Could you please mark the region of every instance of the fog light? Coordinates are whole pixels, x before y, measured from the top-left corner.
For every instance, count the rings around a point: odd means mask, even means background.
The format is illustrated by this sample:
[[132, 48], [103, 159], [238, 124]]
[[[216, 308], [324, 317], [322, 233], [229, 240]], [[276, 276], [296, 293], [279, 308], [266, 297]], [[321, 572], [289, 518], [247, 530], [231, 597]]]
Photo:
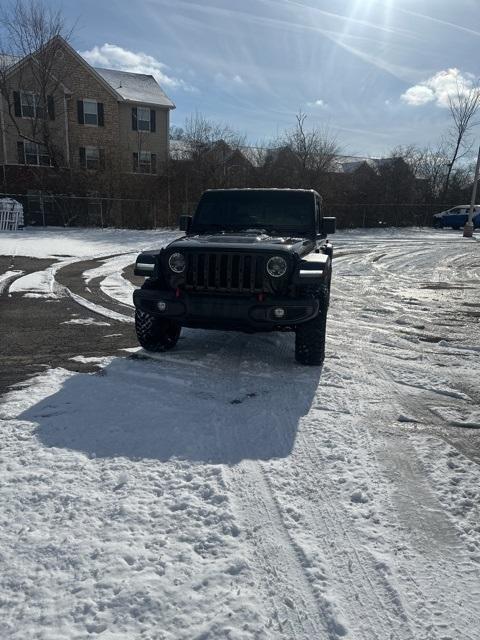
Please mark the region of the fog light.
[[284, 317], [285, 315], [285, 309], [281, 308], [275, 308], [273, 311], [274, 316], [279, 319]]
[[157, 303], [157, 309], [162, 312], [166, 310], [167, 305], [165, 302], [161, 301]]

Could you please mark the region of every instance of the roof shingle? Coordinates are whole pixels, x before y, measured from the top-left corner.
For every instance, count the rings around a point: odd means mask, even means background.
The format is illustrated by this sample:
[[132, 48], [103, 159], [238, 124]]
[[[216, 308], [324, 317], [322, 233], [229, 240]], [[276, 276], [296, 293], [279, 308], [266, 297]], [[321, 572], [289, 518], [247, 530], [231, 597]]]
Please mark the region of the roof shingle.
[[98, 68], [94, 68], [112, 87], [123, 99], [135, 102], [162, 106], [170, 108], [175, 108], [174, 103], [170, 100], [156, 81], [153, 76], [110, 69]]

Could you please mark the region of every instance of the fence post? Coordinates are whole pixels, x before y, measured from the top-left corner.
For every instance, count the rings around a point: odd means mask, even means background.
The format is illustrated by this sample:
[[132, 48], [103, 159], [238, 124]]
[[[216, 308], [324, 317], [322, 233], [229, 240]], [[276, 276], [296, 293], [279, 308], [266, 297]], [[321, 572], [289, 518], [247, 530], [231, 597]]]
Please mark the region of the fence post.
[[167, 179], [167, 217], [168, 217], [167, 221], [167, 225], [168, 227], [173, 226], [172, 224], [171, 209], [171, 193], [170, 176], [168, 176]]
[[42, 218], [42, 223], [44, 227], [46, 226], [45, 213], [44, 202], [43, 198], [43, 194], [41, 191], [40, 194], [39, 199], [40, 203], [40, 207]]
[[101, 227], [103, 230], [104, 226], [103, 209], [103, 198], [101, 198], [100, 201], [100, 213]]

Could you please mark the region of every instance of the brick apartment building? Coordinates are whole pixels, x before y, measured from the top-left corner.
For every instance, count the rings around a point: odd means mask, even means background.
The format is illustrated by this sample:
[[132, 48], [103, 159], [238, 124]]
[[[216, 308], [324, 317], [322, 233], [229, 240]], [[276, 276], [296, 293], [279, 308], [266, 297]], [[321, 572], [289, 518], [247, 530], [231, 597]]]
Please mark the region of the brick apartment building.
[[108, 193], [116, 196], [125, 195], [125, 191], [145, 193], [162, 173], [169, 154], [169, 112], [175, 106], [151, 75], [147, 75], [92, 67], [62, 38], [56, 37], [44, 47], [45, 51], [20, 59], [2, 55], [0, 110], [1, 143], [0, 148], [2, 192], [26, 193], [42, 184], [49, 193]]

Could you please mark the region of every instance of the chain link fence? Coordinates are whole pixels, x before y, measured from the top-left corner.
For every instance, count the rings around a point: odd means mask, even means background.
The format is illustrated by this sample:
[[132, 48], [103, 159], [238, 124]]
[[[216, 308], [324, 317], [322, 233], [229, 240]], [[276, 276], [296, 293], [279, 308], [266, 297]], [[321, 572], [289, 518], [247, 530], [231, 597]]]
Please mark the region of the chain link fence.
[[337, 217], [337, 228], [379, 227], [386, 226], [400, 227], [409, 226], [433, 226], [433, 215], [451, 208], [452, 204], [434, 204], [430, 203], [418, 204], [380, 203], [375, 204], [363, 203], [342, 204], [326, 202], [323, 208], [324, 215]]
[[25, 225], [34, 226], [98, 227], [131, 228], [149, 229], [176, 225], [178, 216], [170, 215], [159, 207], [158, 203], [152, 200], [127, 198], [114, 198], [91, 196], [82, 197], [39, 193], [29, 193], [27, 194], [0, 194], [0, 197], [6, 197], [14, 199], [22, 204], [24, 212]]
[[[36, 226], [101, 227], [149, 229], [160, 227], [175, 227], [181, 214], [192, 214], [197, 203], [189, 202], [167, 207], [154, 200], [127, 198], [114, 198], [91, 196], [82, 197], [63, 195], [53, 195], [37, 192], [31, 192], [27, 194], [0, 194], [0, 197], [10, 197], [22, 203], [24, 211], [25, 225]], [[451, 205], [434, 204], [362, 203], [334, 203], [324, 202], [323, 215], [337, 217], [337, 228], [379, 227], [386, 226], [429, 226], [433, 224], [433, 214], [448, 209]]]

